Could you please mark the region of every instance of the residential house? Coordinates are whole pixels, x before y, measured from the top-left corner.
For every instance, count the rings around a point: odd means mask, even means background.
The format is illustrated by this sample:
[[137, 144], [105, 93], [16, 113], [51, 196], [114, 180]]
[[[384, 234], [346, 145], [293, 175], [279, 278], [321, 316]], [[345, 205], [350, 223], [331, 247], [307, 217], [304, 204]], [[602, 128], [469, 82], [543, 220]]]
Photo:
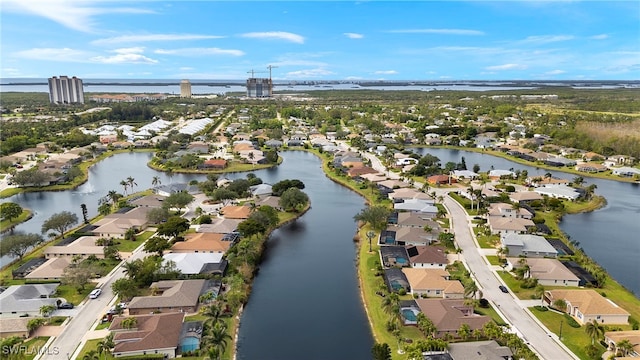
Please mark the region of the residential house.
[[281, 206], [280, 205], [280, 197], [274, 196], [263, 196], [256, 200], [256, 204], [258, 207], [263, 206], [268, 206], [272, 207], [277, 210], [282, 210]]
[[51, 246], [44, 248], [44, 254], [45, 258], [50, 259], [60, 257], [65, 257], [69, 260], [76, 257], [86, 258], [92, 255], [100, 259], [104, 258], [104, 246], [99, 246], [94, 243], [101, 237], [93, 236], [83, 236], [65, 245]]
[[239, 206], [233, 205], [227, 205], [220, 210], [220, 214], [224, 216], [225, 218], [230, 219], [247, 219], [251, 212], [251, 207], [243, 205]]
[[409, 199], [399, 203], [394, 203], [394, 210], [406, 211], [413, 212], [417, 212], [433, 217], [438, 213], [438, 208], [434, 205], [432, 200], [428, 201], [417, 199]]
[[388, 290], [391, 292], [397, 292], [403, 289], [407, 292], [411, 291], [410, 290], [410, 286], [408, 281], [405, 275], [400, 268], [392, 267], [384, 270], [384, 280]]
[[412, 268], [444, 269], [448, 264], [447, 255], [444, 248], [440, 246], [415, 246], [411, 245], [406, 247], [406, 250], [410, 260], [410, 264]]
[[134, 327], [130, 328], [123, 322], [129, 317], [121, 316], [115, 317], [108, 329], [115, 334], [113, 338], [115, 345], [112, 351], [113, 356], [117, 357], [130, 356], [140, 356], [160, 354], [164, 354], [164, 358], [176, 358], [178, 355], [178, 349], [183, 322], [185, 314], [180, 312], [176, 313], [156, 314], [134, 316], [133, 318], [136, 319]]
[[461, 299], [416, 299], [415, 301], [421, 312], [432, 321], [436, 328], [436, 337], [441, 338], [448, 333], [455, 337], [462, 324], [468, 324], [471, 331], [481, 329], [487, 323], [491, 321], [491, 317], [475, 314], [472, 305], [465, 305], [465, 300]]
[[36, 284], [14, 285], [4, 288], [4, 291], [0, 292], [0, 317], [15, 317], [28, 316], [35, 317], [40, 316], [40, 308], [45, 305], [51, 305], [55, 306], [58, 299], [54, 295], [59, 284], [57, 283], [49, 283], [47, 284]]
[[432, 185], [441, 185], [445, 184], [454, 183], [456, 182], [456, 180], [447, 175], [432, 175], [434, 176], [430, 176], [427, 178], [427, 182]]
[[509, 196], [510, 201], [516, 203], [521, 203], [519, 204], [527, 203], [538, 200], [543, 200], [543, 199], [542, 195], [536, 192], [532, 191], [520, 191], [512, 193]]
[[71, 258], [64, 256], [66, 257], [54, 257], [49, 259], [44, 263], [23, 277], [32, 281], [37, 280], [59, 280], [63, 277], [64, 271], [71, 263]]
[[144, 230], [148, 225], [147, 213], [153, 208], [147, 207], [137, 207], [125, 213], [117, 213], [106, 215], [106, 216], [92, 225], [98, 226], [91, 231], [95, 236], [107, 238], [124, 238], [127, 231], [132, 228], [137, 232]]
[[560, 262], [556, 259], [544, 258], [525, 258], [509, 257], [507, 260], [508, 270], [522, 267], [525, 263], [529, 268], [527, 277], [531, 277], [537, 279], [539, 284], [545, 286], [571, 286], [578, 287], [580, 283], [580, 279], [575, 275]]
[[[0, 318], [0, 338], [5, 339], [16, 336], [17, 337], [25, 339], [29, 337], [30, 333], [28, 326], [27, 327], [28, 323], [31, 319], [28, 317], [20, 317], [16, 318]], [[7, 349], [3, 349], [3, 351], [7, 351]]]
[[414, 227], [424, 229], [427, 225], [432, 229], [439, 229], [439, 224], [431, 219], [432, 217], [421, 213], [415, 212], [399, 212], [394, 214], [390, 218], [391, 221], [389, 223], [397, 225], [401, 227]]
[[488, 174], [489, 179], [494, 180], [498, 180], [506, 178], [510, 178], [512, 179], [516, 177], [516, 175], [513, 171], [507, 170], [494, 169], [489, 171]]
[[530, 211], [523, 207], [514, 208], [513, 205], [505, 203], [491, 203], [488, 210], [488, 216], [508, 217], [515, 218], [532, 219], [533, 215]]
[[550, 185], [569, 185], [570, 181], [566, 179], [562, 179], [553, 177], [528, 177], [526, 180], [526, 184], [533, 187], [538, 187]]
[[155, 194], [143, 196], [129, 201], [130, 204], [140, 207], [159, 208], [163, 206], [163, 202], [167, 197]]
[[581, 196], [581, 193], [574, 188], [564, 185], [548, 185], [536, 188], [534, 191], [544, 196], [560, 199], [565, 199], [573, 201], [577, 199]]
[[617, 176], [626, 177], [640, 176], [640, 169], [629, 167], [621, 167], [617, 168], [612, 168], [612, 174]]
[[627, 330], [625, 331], [606, 331], [604, 334], [604, 341], [607, 343], [609, 351], [616, 352], [617, 348], [617, 344], [625, 340], [632, 344], [633, 348], [628, 352], [624, 358], [636, 358], [640, 357], [640, 330]]
[[511, 217], [493, 216], [489, 216], [487, 223], [490, 229], [492, 234], [516, 234], [528, 232], [527, 231], [529, 227], [536, 227], [532, 220], [521, 218]]
[[196, 185], [190, 185], [186, 183], [174, 183], [170, 184], [165, 184], [158, 186], [154, 188], [154, 192], [159, 195], [167, 197], [173, 194], [181, 192], [187, 192], [191, 194], [199, 193], [200, 191]]
[[362, 175], [371, 174], [377, 174], [378, 172], [374, 169], [370, 167], [366, 166], [362, 166], [364, 167], [350, 168], [347, 171], [347, 175], [351, 178], [362, 178]]
[[193, 279], [189, 280], [170, 280], [160, 281], [152, 283], [150, 287], [156, 295], [134, 297], [130, 302], [128, 306], [130, 316], [133, 315], [147, 314], [156, 312], [169, 313], [173, 312], [186, 313], [196, 313], [199, 301], [199, 297], [208, 290], [212, 283], [204, 279]]
[[370, 174], [364, 174], [360, 175], [360, 177], [373, 183], [377, 183], [382, 181], [387, 180], [387, 179], [386, 175], [378, 173], [372, 173]]
[[564, 300], [566, 304], [566, 309], [560, 309], [565, 311], [575, 319], [579, 324], [584, 325], [595, 320], [599, 323], [605, 325], [624, 325], [628, 324], [629, 313], [610, 300], [602, 296], [596, 291], [592, 289], [579, 289], [573, 290], [557, 289], [555, 290], [548, 290], [544, 292], [543, 301], [549, 306], [554, 306], [555, 300]]
[[200, 166], [200, 168], [208, 169], [221, 170], [226, 168], [228, 164], [226, 159], [208, 159], [203, 162]]
[[[488, 340], [484, 341], [462, 342], [448, 344], [447, 351], [452, 360], [514, 360], [513, 353], [508, 346], [502, 346], [493, 340]], [[425, 360], [433, 360], [431, 359], [425, 358]]]
[[265, 197], [271, 195], [272, 195], [273, 191], [272, 190], [272, 185], [263, 183], [261, 184], [250, 186], [249, 190], [253, 197]]
[[634, 157], [626, 155], [614, 155], [607, 157], [607, 160], [605, 161], [605, 165], [612, 166], [610, 167], [625, 165], [630, 166], [634, 164], [636, 160]]
[[500, 239], [501, 243], [501, 247], [504, 247], [508, 248], [508, 255], [517, 257], [521, 256], [528, 257], [550, 257], [554, 258], [557, 257], [558, 252], [544, 237], [536, 235], [508, 233], [502, 235]]
[[225, 234], [202, 232], [197, 233], [188, 233], [185, 237], [185, 241], [179, 241], [174, 243], [169, 252], [178, 253], [226, 253], [233, 244], [233, 241], [224, 241]]
[[460, 299], [464, 297], [464, 288], [459, 280], [450, 280], [450, 276], [449, 272], [443, 269], [421, 268], [403, 268], [402, 270], [408, 281], [411, 289], [410, 293], [415, 296], [438, 297], [448, 299]]
[[434, 204], [435, 202], [431, 197], [431, 196], [427, 194], [413, 188], [406, 187], [402, 188], [399, 188], [388, 194], [389, 199], [390, 199], [394, 202], [402, 202], [406, 200], [412, 199], [416, 199], [423, 200], [428, 203]]
[[242, 219], [237, 219], [217, 218], [210, 224], [201, 224], [196, 227], [196, 231], [202, 233], [213, 233], [226, 234], [236, 232], [238, 227], [239, 223], [243, 221]]
[[182, 275], [196, 275], [200, 274], [205, 275], [217, 275], [224, 276], [228, 264], [227, 260], [223, 259], [223, 253], [169, 253], [163, 255], [163, 263], [173, 262]]
[[480, 175], [472, 171], [466, 170], [454, 170], [451, 175], [454, 179], [459, 180], [473, 180], [478, 178], [479, 176]]

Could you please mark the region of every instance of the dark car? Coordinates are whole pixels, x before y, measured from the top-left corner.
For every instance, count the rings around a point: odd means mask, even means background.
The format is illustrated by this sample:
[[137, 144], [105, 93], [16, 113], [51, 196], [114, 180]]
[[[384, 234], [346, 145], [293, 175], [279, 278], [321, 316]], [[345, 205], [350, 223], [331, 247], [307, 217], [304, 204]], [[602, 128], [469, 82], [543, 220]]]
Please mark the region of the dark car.
[[66, 302], [61, 304], [57, 307], [60, 309], [73, 309], [74, 307], [75, 306], [71, 303], [68, 303]]
[[508, 289], [505, 286], [501, 285], [500, 284], [499, 289], [504, 293], [508, 293]]

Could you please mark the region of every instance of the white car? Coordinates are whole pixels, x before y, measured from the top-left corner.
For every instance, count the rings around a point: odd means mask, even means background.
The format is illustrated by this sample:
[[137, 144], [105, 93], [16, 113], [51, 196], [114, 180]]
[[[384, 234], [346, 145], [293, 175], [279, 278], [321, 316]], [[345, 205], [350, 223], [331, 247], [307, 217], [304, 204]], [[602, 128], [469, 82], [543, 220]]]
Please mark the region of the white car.
[[94, 289], [89, 295], [90, 298], [92, 299], [96, 299], [101, 293], [102, 292], [101, 289], [97, 288], [99, 289]]

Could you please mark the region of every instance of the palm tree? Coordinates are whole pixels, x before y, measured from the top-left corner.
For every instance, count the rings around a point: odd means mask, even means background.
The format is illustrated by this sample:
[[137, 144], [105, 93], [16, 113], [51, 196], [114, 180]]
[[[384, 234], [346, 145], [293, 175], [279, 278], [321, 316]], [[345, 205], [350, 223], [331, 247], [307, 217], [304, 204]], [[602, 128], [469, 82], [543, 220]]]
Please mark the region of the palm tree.
[[212, 325], [217, 324], [220, 319], [222, 312], [221, 308], [216, 304], [213, 304], [202, 308], [201, 313], [205, 316], [209, 318], [205, 321], [209, 324]]
[[219, 350], [218, 348], [214, 346], [211, 346], [207, 348], [206, 353], [204, 360], [216, 360], [220, 358]]
[[133, 190], [134, 186], [137, 186], [137, 183], [136, 183], [134, 178], [130, 176], [126, 178], [126, 180], [129, 186], [131, 187], [133, 193]]
[[119, 183], [123, 186], [125, 195], [126, 195], [127, 191], [129, 185], [127, 181], [123, 180]]
[[122, 328], [127, 329], [132, 329], [137, 327], [137, 318], [133, 317], [128, 317], [124, 319], [123, 319], [121, 323]]
[[469, 280], [464, 286], [464, 296], [467, 297], [471, 297], [475, 298], [475, 296], [478, 290], [479, 290], [477, 285], [474, 280]]
[[90, 351], [84, 355], [82, 359], [85, 360], [98, 360], [100, 359], [98, 353], [95, 351], [97, 350], [92, 350]]
[[466, 324], [462, 324], [458, 330], [458, 334], [462, 339], [466, 341], [471, 335], [471, 330], [469, 325], [465, 323]]
[[206, 334], [203, 338], [205, 344], [209, 344], [210, 348], [214, 348], [218, 350], [218, 354], [224, 354], [229, 341], [233, 339], [227, 332], [227, 325], [223, 322], [216, 322], [213, 326], [209, 327]]
[[161, 181], [159, 176], [154, 176], [152, 179], [152, 186], [155, 187], [161, 184]]
[[48, 317], [56, 308], [56, 306], [52, 305], [44, 305], [39, 308], [39, 310], [40, 314], [44, 317]]
[[114, 333], [110, 332], [108, 336], [103, 339], [96, 344], [97, 348], [98, 354], [102, 355], [104, 352], [105, 356], [105, 360], [108, 354], [110, 354], [111, 350], [111, 349], [115, 347], [115, 344], [113, 340]]
[[634, 349], [634, 345], [627, 339], [623, 339], [615, 344], [616, 348], [616, 352], [621, 356], [626, 357]]
[[585, 327], [585, 331], [587, 334], [591, 339], [592, 346], [595, 342], [597, 340], [604, 335], [604, 328], [598, 323], [596, 319], [592, 321], [587, 323]]

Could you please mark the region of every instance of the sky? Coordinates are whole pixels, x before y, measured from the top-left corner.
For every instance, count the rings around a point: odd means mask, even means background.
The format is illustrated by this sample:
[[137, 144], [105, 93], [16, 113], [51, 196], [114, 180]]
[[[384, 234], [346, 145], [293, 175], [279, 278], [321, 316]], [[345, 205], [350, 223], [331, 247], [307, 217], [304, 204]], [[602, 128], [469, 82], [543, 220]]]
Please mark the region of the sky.
[[337, 80], [640, 80], [640, 1], [443, 1], [179, 1], [57, 0], [0, 0], [0, 78], [45, 78], [61, 75], [76, 76], [86, 79], [184, 79], [243, 80], [251, 76], [268, 78], [270, 65], [273, 81]]

